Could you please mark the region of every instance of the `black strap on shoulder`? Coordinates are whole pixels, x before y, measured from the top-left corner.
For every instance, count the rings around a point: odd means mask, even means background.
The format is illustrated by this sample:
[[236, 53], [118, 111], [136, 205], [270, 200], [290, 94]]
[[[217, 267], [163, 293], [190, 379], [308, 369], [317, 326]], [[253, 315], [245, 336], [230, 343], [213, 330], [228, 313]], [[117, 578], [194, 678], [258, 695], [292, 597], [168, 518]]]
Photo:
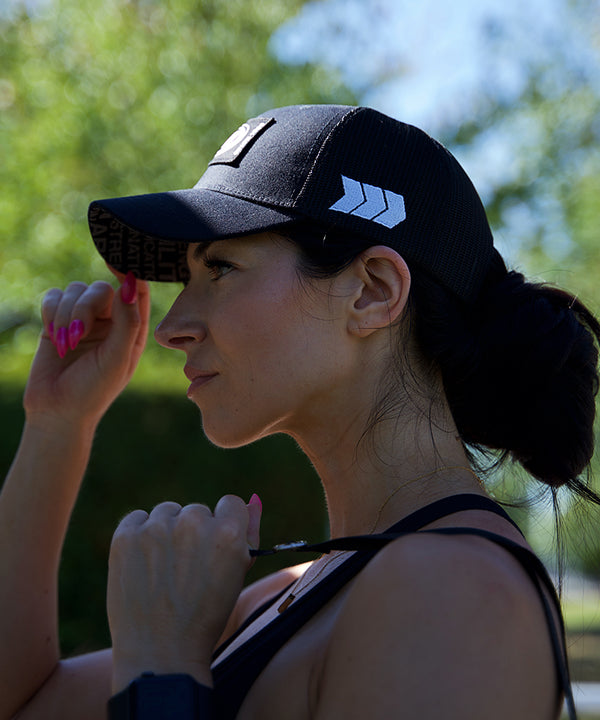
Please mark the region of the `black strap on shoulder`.
[[[465, 510], [479, 509], [493, 512], [503, 517], [517, 527], [503, 509], [488, 497], [472, 494], [461, 494], [442, 499], [418, 510], [397, 523], [383, 534], [339, 538], [316, 544], [295, 543], [290, 546], [278, 546], [272, 550], [254, 551], [254, 555], [264, 555], [285, 550], [296, 552], [328, 552], [332, 550], [353, 550], [357, 552], [333, 570], [303, 595], [296, 599], [292, 605], [212, 669], [217, 696], [220, 718], [235, 718], [244, 698], [258, 676], [281, 647], [355, 576], [385, 544], [404, 535], [415, 532], [438, 519]], [[501, 535], [473, 528], [439, 528], [420, 532], [450, 535], [478, 535], [498, 544], [512, 554], [528, 573], [541, 600], [550, 634], [558, 676], [564, 693], [570, 720], [576, 720], [576, 716], [565, 653], [564, 625], [554, 587], [543, 565], [532, 552]], [[259, 608], [226, 643], [217, 649], [214, 659], [252, 622], [278, 598], [285, 594], [285, 590]], [[560, 626], [560, 634], [557, 630], [551, 607], [542, 584], [556, 605]]]
[[398, 537], [399, 533], [414, 532], [427, 525], [448, 515], [467, 510], [483, 510], [495, 513], [509, 522], [522, 534], [520, 529], [508, 514], [494, 501], [490, 497], [474, 494], [456, 494], [436, 501], [414, 512], [401, 520], [382, 534], [353, 536], [331, 539], [325, 542], [310, 544], [303, 541], [298, 541], [277, 545], [271, 549], [250, 550], [251, 557], [259, 557], [269, 555], [284, 551], [297, 552], [314, 552], [327, 553], [333, 550], [357, 551], [362, 550], [376, 550], [381, 548], [385, 543]]
[[[499, 545], [509, 552], [519, 563], [524, 569], [535, 587], [542, 604], [554, 654], [555, 664], [561, 687], [565, 695], [565, 702], [568, 714], [570, 720], [577, 720], [577, 716], [574, 701], [566, 656], [566, 646], [565, 629], [559, 601], [556, 595], [556, 590], [549, 576], [545, 567], [536, 555], [526, 548], [503, 536], [488, 531], [472, 528], [455, 527], [420, 531], [424, 533], [451, 535], [472, 535], [485, 538]], [[548, 596], [552, 599], [557, 611], [559, 626], [558, 631]]]

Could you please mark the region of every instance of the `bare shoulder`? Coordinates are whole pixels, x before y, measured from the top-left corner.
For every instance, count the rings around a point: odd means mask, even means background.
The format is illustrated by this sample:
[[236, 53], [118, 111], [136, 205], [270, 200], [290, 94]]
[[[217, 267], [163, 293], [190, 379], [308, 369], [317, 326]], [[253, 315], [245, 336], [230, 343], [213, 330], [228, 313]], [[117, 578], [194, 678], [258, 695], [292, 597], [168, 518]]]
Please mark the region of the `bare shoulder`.
[[[482, 538], [417, 534], [396, 540], [380, 552], [359, 575], [348, 592], [334, 628], [324, 663], [317, 717], [362, 717], [367, 711], [372, 718], [399, 716], [437, 718], [444, 707], [444, 718], [476, 718], [550, 718], [556, 715], [557, 699], [551, 647], [541, 603], [532, 584], [519, 564], [503, 549]], [[347, 685], [349, 693], [335, 693], [335, 684]]]

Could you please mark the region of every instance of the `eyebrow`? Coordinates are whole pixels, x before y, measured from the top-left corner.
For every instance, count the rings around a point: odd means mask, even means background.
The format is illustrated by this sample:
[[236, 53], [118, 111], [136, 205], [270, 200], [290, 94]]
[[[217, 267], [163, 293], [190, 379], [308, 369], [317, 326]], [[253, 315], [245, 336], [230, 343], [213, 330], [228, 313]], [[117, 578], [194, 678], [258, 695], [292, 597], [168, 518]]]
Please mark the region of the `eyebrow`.
[[210, 245], [212, 245], [214, 241], [201, 241], [194, 249], [192, 256], [192, 260], [197, 261], [201, 261], [206, 254]]

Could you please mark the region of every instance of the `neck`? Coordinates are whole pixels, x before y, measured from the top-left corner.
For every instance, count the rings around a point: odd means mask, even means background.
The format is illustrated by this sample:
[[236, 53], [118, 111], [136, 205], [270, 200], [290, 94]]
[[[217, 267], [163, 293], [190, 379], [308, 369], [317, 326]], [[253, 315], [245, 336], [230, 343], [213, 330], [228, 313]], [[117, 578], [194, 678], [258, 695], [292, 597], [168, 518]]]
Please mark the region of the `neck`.
[[346, 426], [343, 433], [320, 433], [317, 438], [296, 438], [312, 462], [321, 479], [327, 498], [331, 536], [336, 537], [382, 531], [404, 516], [436, 500], [453, 494], [467, 492], [484, 493], [471, 468], [456, 429], [448, 410], [444, 418], [431, 421], [427, 415], [420, 413], [408, 418], [380, 421], [370, 434], [363, 436], [364, 424], [357, 422]]

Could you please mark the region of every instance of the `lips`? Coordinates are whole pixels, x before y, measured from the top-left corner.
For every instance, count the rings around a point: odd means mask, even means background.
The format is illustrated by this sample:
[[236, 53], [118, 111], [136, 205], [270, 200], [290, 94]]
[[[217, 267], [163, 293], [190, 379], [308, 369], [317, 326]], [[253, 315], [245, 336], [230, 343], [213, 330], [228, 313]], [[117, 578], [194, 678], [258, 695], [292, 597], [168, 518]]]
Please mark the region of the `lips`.
[[218, 373], [211, 371], [206, 371], [200, 370], [189, 365], [185, 365], [184, 369], [184, 373], [189, 380], [192, 381], [196, 380], [198, 378], [207, 378], [215, 376]]
[[219, 374], [215, 372], [200, 370], [188, 365], [184, 366], [184, 373], [191, 383], [187, 391], [187, 396], [190, 397], [193, 392], [209, 382]]

